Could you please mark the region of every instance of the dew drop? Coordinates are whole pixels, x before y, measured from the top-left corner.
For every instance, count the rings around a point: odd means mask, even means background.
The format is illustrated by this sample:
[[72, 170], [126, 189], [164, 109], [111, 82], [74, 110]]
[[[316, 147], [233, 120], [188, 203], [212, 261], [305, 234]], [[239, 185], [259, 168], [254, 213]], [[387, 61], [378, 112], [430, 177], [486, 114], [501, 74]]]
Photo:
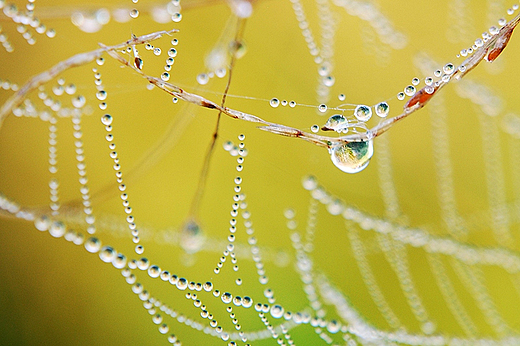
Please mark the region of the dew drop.
[[372, 111], [370, 107], [365, 105], [357, 105], [354, 111], [354, 116], [360, 121], [364, 122], [368, 121], [371, 117], [372, 115]]
[[210, 281], [203, 283], [203, 288], [206, 292], [210, 292], [213, 288], [213, 286], [212, 282], [208, 282]]
[[111, 115], [110, 114], [106, 114], [101, 117], [101, 121], [104, 125], [108, 126], [112, 124], [113, 119]]
[[290, 107], [293, 108], [296, 106], [296, 102], [294, 101], [290, 101], [289, 104]]
[[339, 144], [330, 149], [331, 159], [335, 166], [344, 172], [349, 173], [356, 173], [361, 171], [367, 167], [373, 154], [373, 145], [372, 140], [364, 142], [354, 142]]
[[275, 108], [279, 106], [280, 102], [277, 98], [272, 98], [269, 102], [272, 107]]
[[177, 53], [177, 50], [174, 48], [170, 48], [168, 51], [168, 56], [172, 58], [176, 57]]
[[435, 70], [434, 72], [434, 76], [436, 77], [440, 77], [442, 75], [442, 71], [438, 69], [439, 70]]
[[175, 38], [171, 40], [171, 44], [175, 46], [178, 45], [179, 42], [177, 38]]
[[177, 12], [173, 14], [171, 18], [172, 20], [172, 21], [177, 23], [181, 21], [182, 19], [182, 14], [178, 12]]
[[315, 124], [311, 126], [311, 132], [316, 133], [319, 131], [319, 126]]
[[161, 79], [164, 81], [168, 81], [170, 78], [170, 74], [167, 72], [163, 72], [161, 75]]
[[339, 93], [338, 98], [340, 101], [344, 101], [346, 98], [345, 94], [340, 94]]
[[80, 108], [84, 106], [86, 102], [85, 96], [79, 95], [78, 96], [72, 99], [72, 103], [75, 108]]
[[375, 108], [375, 113], [380, 117], [386, 117], [389, 113], [389, 107], [388, 103], [384, 102], [381, 102], [377, 104]]
[[38, 229], [40, 231], [46, 231], [49, 229], [50, 225], [50, 220], [47, 216], [43, 215], [35, 219], [34, 223], [37, 230]]
[[454, 72], [455, 68], [454, 64], [451, 63], [447, 63], [443, 68], [444, 73], [448, 74], [452, 74]]
[[97, 99], [101, 101], [105, 100], [107, 97], [107, 92], [103, 90], [101, 90], [96, 93], [96, 95]]
[[225, 76], [227, 72], [225, 68], [220, 68], [215, 71], [215, 75], [219, 78], [221, 78], [225, 77]]
[[148, 275], [152, 278], [157, 278], [161, 274], [161, 270], [157, 265], [153, 265], [148, 268]]
[[139, 11], [136, 9], [132, 9], [129, 14], [130, 16], [131, 17], [135, 19], [136, 18], [139, 16]]
[[413, 96], [416, 92], [416, 88], [412, 85], [407, 85], [409, 86], [405, 87], [404, 92], [407, 96]]
[[205, 73], [199, 73], [196, 78], [197, 82], [201, 85], [206, 85], [209, 81], [209, 76]]
[[242, 300], [242, 306], [246, 308], [250, 308], [253, 304], [253, 300], [248, 296], [244, 296]]
[[112, 262], [116, 255], [116, 253], [114, 249], [112, 247], [108, 246], [105, 246], [100, 250], [99, 255], [100, 258], [103, 262], [108, 263]]
[[156, 46], [153, 50], [154, 55], [158, 56], [161, 55], [162, 50], [160, 49], [162, 48], [157, 47]]
[[100, 57], [96, 59], [96, 63], [100, 66], [104, 65], [105, 59], [102, 57]]
[[420, 82], [419, 78], [415, 77], [412, 79], [412, 85], [417, 86]]
[[282, 106], [287, 106], [288, 102], [287, 100], [282, 100], [281, 103]]
[[51, 224], [49, 228], [49, 234], [54, 237], [57, 238], [61, 237], [65, 234], [66, 230], [66, 228], [64, 224], [62, 222], [56, 221]]
[[433, 78], [431, 77], [426, 77], [425, 79], [425, 83], [428, 87], [429, 86], [433, 84]]
[[397, 95], [397, 99], [400, 100], [404, 100], [405, 96], [405, 93], [403, 92], [399, 92]]
[[99, 251], [101, 247], [101, 243], [97, 238], [93, 237], [91, 237], [85, 241], [84, 246], [87, 251], [91, 253], [95, 253]]
[[324, 113], [326, 112], [328, 108], [327, 105], [324, 104], [320, 104], [318, 107], [319, 112]]
[[222, 294], [221, 299], [224, 303], [228, 304], [231, 303], [232, 299], [232, 295], [230, 293], [226, 292]]
[[335, 114], [330, 117], [329, 118], [323, 128], [327, 130], [331, 130], [339, 132], [343, 131], [343, 130], [348, 128], [348, 121], [343, 115], [339, 114]]
[[65, 88], [65, 92], [69, 95], [73, 95], [76, 91], [76, 87], [75, 85], [71, 83], [72, 84], [67, 85]]
[[284, 313], [284, 309], [282, 306], [278, 305], [273, 305], [270, 310], [271, 316], [274, 318], [278, 319], [282, 317]]
[[332, 76], [328, 76], [324, 78], [323, 79], [323, 84], [327, 87], [332, 87], [335, 83], [335, 78]]

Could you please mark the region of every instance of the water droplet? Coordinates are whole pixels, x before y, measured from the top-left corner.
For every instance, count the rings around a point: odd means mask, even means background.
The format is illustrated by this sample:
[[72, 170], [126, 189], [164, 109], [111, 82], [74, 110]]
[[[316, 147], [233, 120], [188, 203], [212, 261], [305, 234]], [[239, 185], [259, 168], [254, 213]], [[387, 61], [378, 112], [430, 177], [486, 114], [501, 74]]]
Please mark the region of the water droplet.
[[340, 322], [339, 324], [336, 320], [331, 320], [331, 321], [327, 323], [327, 329], [330, 333], [334, 334], [340, 331], [341, 326]]
[[370, 107], [365, 105], [357, 105], [354, 111], [354, 116], [360, 121], [364, 122], [368, 121], [371, 117], [372, 115], [372, 111]]
[[59, 85], [55, 85], [57, 86], [54, 86], [52, 90], [53, 90], [53, 93], [57, 96], [61, 96], [63, 94], [64, 90], [63, 86]]
[[170, 48], [168, 51], [168, 56], [172, 58], [176, 57], [177, 53], [177, 50], [174, 48]]
[[208, 83], [209, 81], [209, 76], [205, 73], [199, 73], [196, 78], [197, 82], [201, 85], [204, 85]]
[[289, 104], [290, 107], [293, 108], [296, 106], [296, 102], [294, 101], [290, 101]]
[[373, 154], [373, 145], [372, 140], [364, 142], [354, 142], [339, 144], [328, 150], [331, 152], [331, 159], [335, 166], [344, 172], [349, 173], [356, 173], [361, 171], [366, 168]]
[[105, 60], [103, 57], [100, 57], [96, 59], [96, 63], [100, 66], [102, 66], [104, 64]]
[[157, 47], [156, 46], [153, 50], [154, 55], [158, 56], [161, 55], [162, 50], [160, 49], [162, 48]]
[[443, 68], [444, 73], [448, 74], [452, 74], [454, 72], [455, 68], [454, 64], [451, 63], [447, 63]]
[[101, 243], [97, 238], [93, 237], [91, 237], [85, 241], [84, 246], [87, 251], [91, 253], [95, 253], [99, 251], [101, 247]]
[[66, 227], [65, 226], [62, 222], [58, 221], [56, 221], [52, 223], [49, 228], [49, 234], [54, 237], [58, 238], [63, 236], [64, 235], [66, 231]]
[[97, 99], [101, 101], [105, 100], [107, 97], [107, 92], [103, 90], [101, 90], [96, 93], [96, 95]]
[[177, 38], [175, 38], [171, 40], [171, 44], [175, 46], [178, 45], [179, 42]]
[[282, 100], [281, 103], [282, 106], [287, 106], [288, 102], [287, 100]]
[[108, 263], [112, 262], [116, 255], [116, 253], [114, 249], [112, 247], [108, 246], [105, 246], [100, 250], [99, 255], [100, 258], [103, 262]]
[[412, 85], [407, 85], [409, 86], [405, 87], [404, 92], [407, 96], [413, 96], [416, 92], [416, 88]]
[[416, 77], [415, 76], [412, 80], [412, 85], [416, 86], [420, 83], [420, 79]]
[[434, 71], [434, 76], [436, 77], [440, 77], [442, 75], [442, 71], [438, 69]]
[[335, 78], [332, 76], [328, 76], [324, 78], [323, 79], [323, 84], [328, 87], [332, 87], [335, 83]]
[[335, 114], [330, 117], [329, 118], [326, 123], [323, 127], [324, 130], [331, 130], [339, 132], [341, 132], [345, 129], [348, 129], [348, 121], [343, 115], [339, 114]]
[[272, 98], [269, 102], [272, 107], [275, 108], [279, 106], [280, 102], [277, 98]]
[[242, 306], [246, 308], [250, 308], [253, 304], [253, 300], [248, 296], [244, 296], [242, 300]]
[[101, 121], [104, 125], [108, 126], [112, 124], [113, 119], [111, 115], [110, 114], [106, 114], [101, 117]]
[[403, 92], [399, 92], [397, 95], [397, 99], [400, 100], [404, 100], [405, 96], [405, 93]]
[[40, 231], [46, 231], [49, 229], [51, 221], [50, 220], [47, 216], [43, 215], [35, 219], [34, 223], [37, 230], [38, 229]]
[[215, 71], [215, 75], [219, 78], [221, 78], [225, 77], [225, 76], [227, 72], [225, 68], [220, 68]]
[[164, 81], [168, 81], [170, 78], [170, 74], [167, 72], [163, 72], [161, 75], [161, 79]]
[[388, 103], [384, 102], [381, 102], [377, 104], [375, 108], [376, 115], [377, 115], [380, 117], [386, 117], [389, 113], [389, 107]]
[[221, 299], [224, 303], [228, 304], [231, 303], [232, 299], [232, 295], [230, 293], [226, 292], [222, 294]]
[[284, 313], [284, 309], [282, 306], [278, 305], [273, 305], [270, 310], [271, 316], [274, 318], [278, 319], [282, 317]]
[[173, 14], [171, 18], [172, 20], [172, 21], [177, 23], [181, 21], [182, 19], [182, 14], [178, 12], [177, 12]]
[[425, 84], [429, 86], [433, 84], [433, 78], [431, 77], [426, 77], [425, 80]]
[[139, 16], [139, 11], [136, 9], [132, 9], [129, 14], [131, 16], [129, 17], [136, 18]]
[[492, 35], [494, 35], [498, 34], [499, 30], [496, 26], [491, 26], [489, 29], [489, 33]]
[[161, 270], [157, 265], [153, 265], [148, 268], [148, 275], [153, 278], [157, 278], [161, 274]]
[[84, 106], [86, 102], [85, 96], [79, 95], [78, 96], [72, 99], [72, 103], [75, 108], [80, 108]]
[[311, 129], [311, 132], [316, 133], [319, 131], [319, 126], [317, 124], [313, 124], [315, 125], [312, 125], [310, 129]]
[[340, 101], [344, 101], [346, 98], [345, 94], [340, 94], [339, 93], [338, 98]]
[[229, 47], [229, 53], [235, 57], [236, 59], [240, 59], [241, 58], [245, 55], [247, 51], [247, 47], [244, 41], [231, 41]]
[[73, 95], [76, 91], [76, 87], [75, 85], [71, 83], [72, 84], [67, 85], [65, 88], [65, 92], [69, 95]]
[[210, 292], [213, 288], [213, 286], [212, 282], [208, 282], [210, 281], [203, 283], [203, 288], [206, 292]]
[[324, 113], [326, 112], [328, 108], [327, 105], [324, 104], [320, 104], [318, 107], [319, 112]]

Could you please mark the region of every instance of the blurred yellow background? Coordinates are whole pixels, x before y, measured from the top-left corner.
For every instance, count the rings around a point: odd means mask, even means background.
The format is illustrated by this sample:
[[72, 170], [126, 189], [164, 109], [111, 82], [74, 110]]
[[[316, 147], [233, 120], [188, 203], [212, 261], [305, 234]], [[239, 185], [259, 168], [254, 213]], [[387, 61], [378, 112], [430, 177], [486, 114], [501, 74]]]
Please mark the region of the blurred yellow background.
[[[255, 124], [223, 117], [202, 200], [195, 217], [207, 239], [204, 249], [189, 255], [166, 235], [179, 231], [187, 221], [218, 112], [182, 102], [173, 103], [171, 96], [157, 89], [148, 90], [146, 81], [105, 54], [102, 67], [93, 63], [66, 71], [62, 77], [86, 97], [92, 114], [83, 117], [82, 128], [90, 192], [98, 226], [96, 237], [131, 258], [136, 258], [115, 178], [101, 117], [106, 111], [113, 116], [113, 132], [128, 194], [147, 258], [155, 265], [194, 282], [212, 281], [217, 288], [267, 304], [263, 289], [272, 288], [278, 304], [295, 313], [309, 306], [295, 264], [295, 252], [283, 212], [290, 207], [296, 212], [297, 231], [305, 235], [310, 198], [301, 181], [310, 173], [333, 195], [369, 215], [451, 240], [446, 214], [458, 215], [468, 234], [455, 240], [479, 249], [502, 247], [519, 256], [518, 197], [520, 193], [518, 138], [508, 133], [507, 120], [517, 119], [520, 106], [518, 94], [520, 39], [515, 33], [503, 54], [492, 65], [484, 62], [459, 83], [450, 83], [425, 107], [374, 141], [374, 158], [362, 173], [344, 174], [333, 165], [326, 150], [298, 139], [284, 137], [259, 130]], [[253, 15], [246, 20], [243, 38], [247, 51], [235, 64], [225, 106], [309, 132], [313, 123], [322, 126], [333, 111], [322, 114], [316, 110], [320, 102], [335, 108], [343, 103], [373, 105], [386, 100], [390, 105], [390, 116], [398, 116], [404, 103], [395, 96], [417, 76], [422, 81], [434, 71], [420, 71], [416, 58], [427, 55], [437, 69], [449, 62], [461, 64], [456, 55], [504, 16], [511, 3], [504, 1], [385, 1], [349, 2], [372, 4], [408, 42], [404, 49], [393, 49], [381, 39], [368, 22], [350, 14], [336, 2], [319, 1], [329, 7], [336, 25], [332, 56], [334, 81], [327, 100], [317, 98], [318, 68], [307, 47], [289, 1], [253, 1]], [[0, 220], [0, 345], [142, 345], [168, 343], [119, 271], [79, 246], [36, 230], [33, 223], [4, 216]], [[52, 39], [35, 33], [36, 45], [28, 46], [10, 19], [0, 12], [0, 25], [16, 50], [10, 54], [0, 48], [0, 78], [22, 86], [29, 78], [78, 53], [97, 49], [98, 42], [112, 46], [139, 35], [175, 28], [180, 32], [152, 43], [163, 50], [159, 58], [140, 46], [146, 74], [160, 76], [172, 37], [179, 40], [169, 82], [220, 104], [228, 76], [211, 79], [207, 85], [198, 85], [196, 75], [205, 72], [204, 59], [217, 43], [233, 40], [236, 21], [230, 9], [232, 1], [182, 1], [182, 22], [161, 24], [152, 18], [151, 10], [163, 3], [123, 2], [36, 1], [35, 14], [58, 34]], [[319, 204], [312, 256], [315, 270], [324, 273], [350, 301], [365, 321], [381, 331], [392, 330], [372, 299], [353, 252], [347, 226], [355, 229], [366, 248], [367, 260], [386, 299], [408, 333], [424, 334], [406, 301], [402, 285], [377, 242], [376, 232], [366, 232], [331, 215]], [[49, 212], [48, 122], [10, 114], [0, 128], [0, 192], [22, 205]], [[506, 330], [489, 324], [489, 312], [472, 295], [455, 269], [446, 271], [477, 330], [476, 338], [499, 338], [520, 333], [520, 298], [515, 276], [496, 266], [481, 266], [484, 285]], [[449, 337], [469, 337], [451, 313], [433, 275], [423, 248], [405, 247], [413, 281], [438, 335]], [[239, 272], [233, 272], [229, 257], [218, 275], [213, 272], [226, 246], [236, 176], [240, 174], [258, 244], [264, 253], [268, 285], [260, 285], [241, 219], [237, 222], [236, 244], [248, 256], [238, 255]], [[81, 199], [70, 118], [59, 118], [57, 134], [59, 192], [62, 209], [78, 207]], [[135, 269], [137, 278], [157, 299], [189, 317], [208, 325], [184, 293]], [[185, 345], [226, 344], [164, 316], [164, 321]], [[90, 15], [105, 8], [112, 18], [95, 33], [84, 32], [70, 21], [74, 12]], [[221, 300], [200, 291], [199, 295], [226, 331], [234, 328]], [[227, 140], [238, 144], [243, 133], [248, 153], [240, 173], [235, 170], [236, 160], [222, 148]], [[233, 308], [245, 332], [265, 329], [254, 309]], [[308, 324], [289, 331], [296, 345], [312, 345], [324, 342]], [[312, 1], [301, 1], [317, 44], [321, 44], [319, 11]], [[99, 110], [92, 68], [99, 70], [107, 94], [107, 111]], [[116, 9], [140, 9], [139, 18], [117, 22]], [[493, 236], [493, 230], [505, 224], [513, 239], [505, 244]], [[297, 102], [297, 107], [268, 105], [271, 98]], [[327, 319], [340, 319], [333, 307], [327, 307]], [[0, 89], [0, 104], [14, 92]], [[35, 91], [28, 97], [39, 107], [43, 107]], [[277, 344], [269, 337], [252, 345]], [[463, 95], [466, 90], [477, 90], [473, 100]], [[50, 95], [56, 79], [44, 86]], [[446, 268], [453, 261], [443, 255]], [[85, 226], [74, 226], [86, 235]], [[441, 195], [452, 187], [451, 196]], [[345, 343], [336, 334], [335, 343]], [[273, 326], [282, 321], [271, 318]]]

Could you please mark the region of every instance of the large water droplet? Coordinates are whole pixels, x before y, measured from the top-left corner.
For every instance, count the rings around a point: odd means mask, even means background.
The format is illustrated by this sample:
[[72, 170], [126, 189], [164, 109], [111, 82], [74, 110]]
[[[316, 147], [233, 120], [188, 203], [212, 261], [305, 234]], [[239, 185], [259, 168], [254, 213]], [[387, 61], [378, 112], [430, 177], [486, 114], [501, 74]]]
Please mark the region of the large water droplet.
[[344, 172], [349, 173], [356, 173], [361, 171], [366, 168], [373, 154], [373, 142], [371, 140], [366, 142], [353, 142], [336, 145], [336, 146], [329, 150], [331, 155], [331, 159], [335, 166]]

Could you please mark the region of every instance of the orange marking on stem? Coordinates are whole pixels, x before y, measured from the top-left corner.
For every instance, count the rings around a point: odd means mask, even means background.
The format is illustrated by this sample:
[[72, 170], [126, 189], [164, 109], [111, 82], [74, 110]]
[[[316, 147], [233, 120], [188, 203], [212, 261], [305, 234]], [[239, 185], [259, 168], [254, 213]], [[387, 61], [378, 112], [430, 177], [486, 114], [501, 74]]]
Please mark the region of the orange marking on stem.
[[[404, 106], [405, 111], [415, 107], [418, 109], [424, 107], [425, 104], [432, 98], [436, 91], [437, 91], [438, 87], [428, 86], [426, 86], [421, 89], [411, 98], [408, 101]], [[434, 90], [430, 93], [426, 92], [426, 88], [430, 88]]]

